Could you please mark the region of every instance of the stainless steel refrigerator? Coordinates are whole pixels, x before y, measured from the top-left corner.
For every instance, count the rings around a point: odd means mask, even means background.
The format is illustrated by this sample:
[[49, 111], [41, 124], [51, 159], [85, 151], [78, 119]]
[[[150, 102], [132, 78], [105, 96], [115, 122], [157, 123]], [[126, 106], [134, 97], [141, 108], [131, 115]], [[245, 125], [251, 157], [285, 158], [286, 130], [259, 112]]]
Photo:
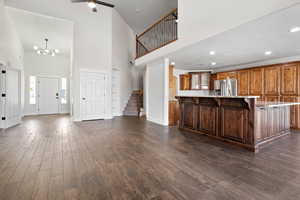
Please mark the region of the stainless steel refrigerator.
[[230, 79], [228, 78], [224, 80], [215, 80], [214, 85], [214, 89], [216, 94], [222, 96], [237, 96], [237, 80], [235, 79]]

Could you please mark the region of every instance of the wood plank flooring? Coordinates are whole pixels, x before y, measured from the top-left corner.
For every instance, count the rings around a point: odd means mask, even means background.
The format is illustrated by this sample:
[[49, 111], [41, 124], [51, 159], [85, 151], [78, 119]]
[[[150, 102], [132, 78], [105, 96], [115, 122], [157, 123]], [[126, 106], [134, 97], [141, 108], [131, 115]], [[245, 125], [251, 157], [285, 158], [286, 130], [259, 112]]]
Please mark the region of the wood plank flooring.
[[48, 200], [67, 200], [71, 199], [90, 200], [212, 200], [300, 200], [300, 133], [294, 133], [274, 143], [256, 155], [243, 149], [219, 142], [201, 135], [179, 132], [176, 127], [172, 128], [164, 127], [133, 117], [121, 117], [113, 120], [73, 123], [68, 116], [42, 116], [38, 117], [26, 117], [22, 125], [0, 132], [0, 200]]

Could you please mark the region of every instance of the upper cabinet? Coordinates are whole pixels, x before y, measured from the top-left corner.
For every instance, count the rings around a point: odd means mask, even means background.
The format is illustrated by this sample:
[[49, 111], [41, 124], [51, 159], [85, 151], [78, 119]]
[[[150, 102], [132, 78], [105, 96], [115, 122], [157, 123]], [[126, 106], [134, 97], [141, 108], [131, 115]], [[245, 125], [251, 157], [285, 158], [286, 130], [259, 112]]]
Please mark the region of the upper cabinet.
[[254, 68], [249, 70], [249, 94], [252, 95], [259, 95], [259, 96], [263, 95], [264, 85], [263, 86], [264, 76], [264, 69], [262, 68]]
[[268, 67], [264, 68], [264, 86], [265, 86], [264, 90], [264, 94], [267, 95], [274, 95], [272, 96], [280, 95], [280, 66], [276, 66], [272, 67]]
[[298, 93], [299, 86], [297, 83], [297, 78], [298, 64], [286, 64], [288, 65], [283, 65], [281, 68], [281, 94], [284, 95], [297, 95]]
[[238, 71], [237, 77], [238, 83], [238, 94], [242, 96], [245, 95], [249, 95], [249, 70], [241, 70], [243, 71]]
[[224, 80], [228, 78], [233, 79], [237, 79], [237, 72], [233, 71], [234, 72], [222, 72], [217, 74], [217, 80]]
[[220, 72], [222, 73], [218, 73], [217, 76], [217, 80], [224, 80], [228, 77], [228, 73], [226, 72]]
[[180, 90], [190, 90], [190, 75], [188, 74], [181, 74], [180, 77]]
[[191, 90], [209, 90], [210, 86], [210, 73], [208, 72], [195, 72], [197, 73], [192, 72], [191, 74], [190, 72], [190, 82]]

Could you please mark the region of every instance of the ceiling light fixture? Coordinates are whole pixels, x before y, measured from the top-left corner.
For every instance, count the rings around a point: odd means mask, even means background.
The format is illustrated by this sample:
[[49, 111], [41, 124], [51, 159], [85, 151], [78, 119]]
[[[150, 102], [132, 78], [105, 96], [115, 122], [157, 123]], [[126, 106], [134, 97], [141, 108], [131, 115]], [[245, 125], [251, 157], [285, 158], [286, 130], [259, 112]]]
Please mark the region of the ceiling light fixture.
[[215, 55], [215, 51], [210, 51], [209, 54], [211, 55]]
[[265, 55], [271, 55], [272, 53], [272, 51], [267, 51], [266, 50]]
[[96, 3], [93, 1], [88, 1], [88, 7], [92, 9], [96, 8]]
[[59, 49], [49, 49], [48, 46], [48, 41], [50, 41], [46, 38], [44, 39], [45, 41], [45, 46], [44, 48], [40, 47], [39, 47], [35, 45], [33, 48], [36, 52], [37, 54], [42, 55], [49, 55], [54, 56], [60, 52]]
[[215, 62], [212, 62], [211, 65], [214, 66], [218, 63]]
[[300, 27], [294, 27], [290, 29], [291, 34], [292, 33], [299, 32], [300, 31]]
[[175, 62], [171, 62], [171, 65], [174, 66], [175, 66], [176, 63]]

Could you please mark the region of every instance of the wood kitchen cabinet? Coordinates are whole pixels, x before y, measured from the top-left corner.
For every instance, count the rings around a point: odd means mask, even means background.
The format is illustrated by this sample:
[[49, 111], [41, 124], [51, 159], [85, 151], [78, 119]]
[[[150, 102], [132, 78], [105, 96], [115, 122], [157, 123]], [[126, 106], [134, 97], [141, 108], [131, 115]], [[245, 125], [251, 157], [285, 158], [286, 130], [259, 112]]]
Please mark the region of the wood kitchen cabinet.
[[[300, 129], [300, 106], [298, 105], [294, 106], [291, 106], [290, 113], [290, 118], [291, 128]], [[282, 96], [281, 99], [282, 102], [300, 102], [300, 97], [294, 96]]]
[[265, 67], [264, 70], [264, 94], [266, 95], [275, 96], [279, 96], [280, 94], [280, 66], [275, 66], [273, 67]]
[[217, 80], [224, 80], [228, 77], [228, 73], [226, 72], [220, 72], [222, 73], [218, 73], [217, 76]]
[[296, 63], [293, 64], [287, 64], [282, 66], [281, 69], [281, 95], [297, 95], [298, 93], [299, 86], [297, 83], [297, 72], [298, 64]]
[[227, 79], [228, 76], [230, 79], [237, 79], [237, 72], [235, 71], [231, 71], [233, 72], [222, 72], [217, 74], [217, 80], [223, 80]]
[[191, 72], [190, 74], [189, 72], [190, 78], [190, 89], [193, 90], [209, 90], [210, 86], [210, 73], [208, 72]]
[[171, 100], [173, 101], [169, 101], [169, 126], [176, 126], [178, 124], [179, 116], [179, 105], [177, 101], [175, 100]]
[[264, 99], [264, 101], [275, 102], [279, 102], [280, 100], [280, 96], [265, 96]]
[[[221, 137], [231, 140], [236, 141], [241, 143], [245, 143], [247, 128], [247, 124], [249, 120], [248, 117], [248, 113], [245, 109], [241, 107], [242, 108], [235, 107], [225, 106], [220, 108], [220, 112], [221, 118], [220, 117], [221, 125]], [[232, 124], [234, 121], [234, 127]]]
[[238, 80], [237, 78], [238, 82], [238, 94], [242, 96], [245, 95], [249, 95], [249, 85], [250, 87], [249, 80], [249, 70], [241, 70], [243, 71], [238, 71], [238, 76], [237, 74]]
[[264, 69], [262, 68], [254, 68], [249, 70], [249, 94], [252, 95], [256, 95], [260, 96], [264, 94]]
[[214, 81], [219, 79], [217, 79], [217, 74], [212, 74], [210, 77], [210, 90], [214, 90]]
[[190, 75], [188, 74], [184, 74], [180, 75], [180, 90], [190, 90]]

